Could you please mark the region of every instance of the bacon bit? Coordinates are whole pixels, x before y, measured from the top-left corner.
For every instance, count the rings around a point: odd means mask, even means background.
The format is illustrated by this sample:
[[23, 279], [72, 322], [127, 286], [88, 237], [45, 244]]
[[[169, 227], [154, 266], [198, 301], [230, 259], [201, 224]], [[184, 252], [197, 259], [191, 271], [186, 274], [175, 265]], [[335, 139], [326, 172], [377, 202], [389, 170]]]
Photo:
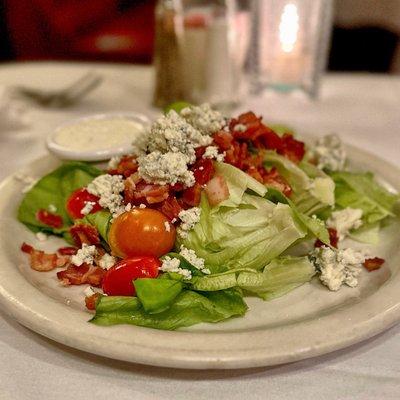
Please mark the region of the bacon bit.
[[203, 155], [204, 155], [206, 150], [206, 146], [203, 146], [199, 147], [195, 149], [195, 153], [196, 159], [201, 159]]
[[175, 219], [178, 219], [179, 214], [183, 209], [182, 207], [174, 196], [170, 196], [169, 198], [164, 201], [159, 205], [157, 209], [161, 212], [171, 221]]
[[278, 153], [284, 156], [294, 162], [299, 163], [303, 158], [305, 154], [305, 145], [304, 143], [293, 138], [293, 134], [285, 133], [282, 138], [282, 146]]
[[170, 187], [171, 191], [174, 192], [182, 192], [185, 188], [184, 184], [180, 182], [178, 182], [176, 183]]
[[121, 159], [116, 169], [107, 171], [109, 174], [116, 175], [122, 175], [126, 178], [130, 177], [133, 174], [138, 170], [138, 163], [136, 157], [132, 155], [126, 155], [121, 158]]
[[85, 301], [86, 307], [87, 309], [92, 311], [96, 309], [96, 305], [98, 300], [101, 296], [101, 294], [99, 293], [94, 293], [93, 295], [85, 297]]
[[200, 204], [201, 198], [201, 193], [202, 187], [199, 183], [195, 183], [195, 185], [183, 191], [181, 201], [185, 204], [192, 207], [197, 206]]
[[281, 176], [275, 167], [270, 170], [271, 171], [266, 171], [266, 172], [263, 176], [263, 183], [267, 186], [274, 188], [282, 192], [285, 196], [289, 197], [292, 193], [292, 189], [289, 184], [285, 179], [285, 178]]
[[[337, 248], [339, 239], [336, 229], [330, 228], [328, 228], [329, 237], [330, 243], [331, 246]], [[323, 243], [323, 242], [318, 239], [318, 240], [315, 241], [314, 247], [320, 247], [326, 244]]]
[[192, 169], [195, 179], [196, 183], [203, 185], [207, 183], [213, 176], [215, 172], [215, 170], [213, 162], [211, 159], [199, 159], [194, 165]]
[[93, 286], [100, 287], [102, 282], [103, 278], [106, 271], [99, 267], [93, 266], [94, 265], [82, 264], [81, 266], [77, 266], [70, 264], [66, 269], [57, 273], [57, 278], [61, 281], [63, 285], [79, 285], [88, 283]]
[[67, 256], [59, 256], [56, 254], [48, 254], [43, 251], [34, 249], [33, 247], [25, 243], [23, 243], [21, 247], [22, 251], [30, 255], [30, 264], [31, 268], [37, 271], [44, 272], [50, 271], [57, 267], [64, 267], [69, 261], [71, 259]]
[[143, 181], [136, 185], [135, 192], [134, 190], [132, 202], [134, 204], [146, 203], [150, 204], [159, 203], [165, 200], [169, 197], [169, 186], [165, 185], [152, 184], [148, 184]]
[[81, 248], [82, 244], [95, 245], [100, 244], [100, 239], [99, 234], [97, 230], [94, 226], [83, 224], [74, 224], [69, 230], [70, 233], [74, 241], [75, 245], [79, 248]]
[[381, 258], [376, 257], [374, 258], [370, 258], [365, 260], [363, 264], [364, 267], [370, 272], [382, 268], [380, 267], [384, 264], [385, 260]]
[[21, 246], [21, 251], [27, 253], [27, 254], [31, 254], [32, 251], [34, 251], [34, 248], [30, 245], [24, 242], [23, 243]]
[[218, 175], [211, 179], [208, 183], [205, 189], [206, 194], [209, 202], [211, 206], [214, 206], [229, 198], [229, 189], [226, 182], [225, 177]]
[[260, 172], [256, 167], [252, 166], [250, 166], [246, 171], [246, 173], [250, 175], [252, 177], [258, 181], [262, 183], [264, 183], [264, 179]]
[[213, 137], [214, 143], [218, 146], [221, 151], [225, 151], [230, 149], [232, 145], [233, 139], [233, 135], [228, 132], [222, 131], [220, 131], [213, 135]]
[[78, 249], [75, 247], [62, 247], [57, 250], [58, 253], [62, 255], [75, 255], [77, 253]]
[[36, 214], [36, 218], [37, 220], [45, 225], [50, 226], [54, 228], [61, 228], [63, 225], [63, 220], [61, 216], [57, 214], [52, 213], [44, 209], [39, 209]]

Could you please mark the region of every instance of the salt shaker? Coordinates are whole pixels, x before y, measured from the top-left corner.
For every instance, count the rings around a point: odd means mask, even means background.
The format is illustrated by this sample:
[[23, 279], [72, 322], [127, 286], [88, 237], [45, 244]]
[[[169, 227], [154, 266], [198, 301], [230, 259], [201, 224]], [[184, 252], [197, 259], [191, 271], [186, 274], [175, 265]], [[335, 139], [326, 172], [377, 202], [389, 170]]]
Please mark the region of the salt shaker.
[[185, 100], [195, 103], [208, 102], [218, 108], [229, 108], [237, 104], [240, 98], [241, 82], [241, 66], [243, 59], [243, 50], [239, 40], [244, 38], [239, 33], [240, 28], [244, 29], [241, 16], [237, 8], [237, 1], [231, 0], [181, 0], [179, 24], [179, 44], [182, 66], [183, 89]]

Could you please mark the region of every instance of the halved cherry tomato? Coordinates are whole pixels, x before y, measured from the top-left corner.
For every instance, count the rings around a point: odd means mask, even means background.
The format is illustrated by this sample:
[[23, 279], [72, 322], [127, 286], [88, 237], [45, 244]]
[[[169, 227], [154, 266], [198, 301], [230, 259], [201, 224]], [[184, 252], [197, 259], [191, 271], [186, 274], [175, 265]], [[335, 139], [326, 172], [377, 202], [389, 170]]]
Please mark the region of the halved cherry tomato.
[[73, 219], [79, 219], [84, 217], [81, 211], [85, 206], [88, 201], [94, 203], [90, 213], [94, 213], [102, 209], [98, 202], [100, 197], [94, 195], [90, 193], [84, 188], [80, 188], [72, 193], [68, 199], [66, 205], [66, 209], [69, 215]]
[[114, 254], [122, 258], [137, 256], [151, 256], [158, 257], [169, 252], [174, 245], [176, 234], [175, 228], [164, 214], [159, 211], [148, 208], [136, 208], [132, 210], [124, 213], [116, 218], [111, 225], [108, 237], [109, 244]]
[[57, 214], [52, 213], [44, 209], [41, 209], [37, 211], [36, 215], [36, 219], [40, 222], [48, 226], [50, 226], [54, 228], [61, 228], [63, 225], [63, 220], [61, 216]]
[[103, 279], [102, 288], [105, 294], [112, 296], [135, 296], [135, 290], [132, 281], [139, 278], [156, 278], [158, 275], [158, 269], [161, 264], [156, 257], [141, 256], [139, 257], [127, 258], [117, 263], [107, 271]]

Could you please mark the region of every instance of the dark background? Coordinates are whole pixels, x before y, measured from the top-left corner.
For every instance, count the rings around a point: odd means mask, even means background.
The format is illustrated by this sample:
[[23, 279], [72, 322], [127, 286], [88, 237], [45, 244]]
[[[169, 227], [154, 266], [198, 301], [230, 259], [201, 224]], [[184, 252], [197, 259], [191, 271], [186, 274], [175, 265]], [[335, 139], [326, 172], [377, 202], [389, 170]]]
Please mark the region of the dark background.
[[[94, 60], [145, 63], [150, 63], [152, 58], [154, 34], [154, 10], [155, 0], [0, 0], [0, 60], [6, 61], [15, 60], [69, 59], [82, 60]], [[329, 70], [342, 71], [400, 72], [400, 0], [336, 0], [334, 26], [329, 61]]]

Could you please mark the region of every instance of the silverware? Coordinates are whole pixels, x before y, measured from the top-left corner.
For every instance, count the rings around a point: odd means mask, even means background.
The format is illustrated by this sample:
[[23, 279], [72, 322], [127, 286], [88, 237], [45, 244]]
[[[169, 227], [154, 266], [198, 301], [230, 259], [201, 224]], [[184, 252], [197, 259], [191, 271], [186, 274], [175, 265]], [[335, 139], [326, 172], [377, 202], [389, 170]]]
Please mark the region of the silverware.
[[92, 72], [88, 72], [69, 86], [58, 90], [44, 90], [36, 89], [20, 86], [15, 86], [11, 88], [11, 92], [17, 96], [28, 99], [42, 106], [47, 107], [61, 108], [71, 106], [79, 102], [85, 96], [99, 86], [103, 79], [99, 74]]

